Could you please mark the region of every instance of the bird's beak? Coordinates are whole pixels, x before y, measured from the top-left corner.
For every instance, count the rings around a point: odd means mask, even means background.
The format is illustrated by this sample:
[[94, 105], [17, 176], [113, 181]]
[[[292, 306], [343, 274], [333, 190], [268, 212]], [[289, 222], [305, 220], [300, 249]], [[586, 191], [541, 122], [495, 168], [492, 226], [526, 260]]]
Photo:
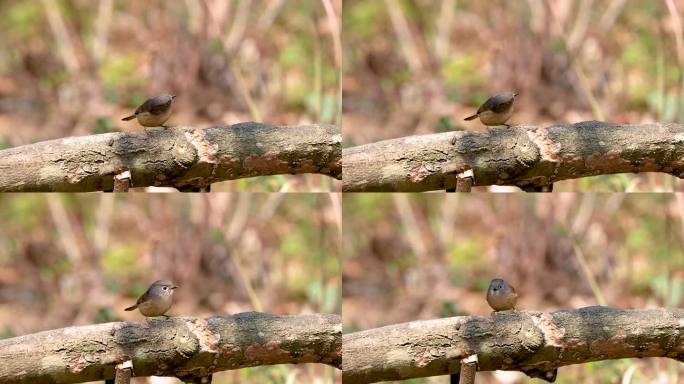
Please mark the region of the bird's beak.
[[171, 95], [171, 98], [174, 99], [175, 99], [176, 95]]
[[180, 287], [177, 286], [172, 286], [171, 289], [176, 289]]
[[515, 92], [514, 95], [514, 97], [516, 97], [520, 94], [516, 92]]

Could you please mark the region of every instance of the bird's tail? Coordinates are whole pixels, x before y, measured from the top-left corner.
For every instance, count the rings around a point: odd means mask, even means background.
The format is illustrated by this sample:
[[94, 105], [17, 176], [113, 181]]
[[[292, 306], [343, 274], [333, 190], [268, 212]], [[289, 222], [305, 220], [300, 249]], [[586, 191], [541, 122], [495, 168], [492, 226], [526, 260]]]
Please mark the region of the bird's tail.
[[137, 308], [137, 304], [130, 307], [126, 308], [125, 307], [125, 311], [131, 311], [136, 309]]
[[476, 114], [465, 118], [464, 120], [469, 121], [474, 119], [478, 117], [478, 114]]
[[136, 116], [135, 114], [130, 116], [129, 116], [122, 119], [122, 121], [128, 121], [133, 119], [137, 117]]

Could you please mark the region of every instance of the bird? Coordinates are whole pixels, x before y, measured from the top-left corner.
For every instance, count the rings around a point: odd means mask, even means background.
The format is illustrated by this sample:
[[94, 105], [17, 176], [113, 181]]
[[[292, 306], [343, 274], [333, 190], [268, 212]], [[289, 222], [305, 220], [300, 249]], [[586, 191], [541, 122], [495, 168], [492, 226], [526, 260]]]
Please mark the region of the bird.
[[163, 316], [169, 318], [164, 314], [171, 308], [173, 294], [177, 286], [169, 280], [157, 280], [151, 285], [143, 295], [139, 297], [135, 305], [125, 308], [125, 311], [130, 311], [138, 309], [143, 316], [147, 317], [156, 317]]
[[[493, 278], [491, 281], [486, 294], [486, 299], [491, 308], [496, 312], [499, 311], [514, 309], [517, 301], [517, 294], [514, 288], [504, 280], [499, 278]], [[450, 384], [460, 384], [460, 374], [450, 374]], [[538, 377], [544, 378], [541, 376], [535, 376]]]
[[514, 288], [501, 278], [496, 278], [491, 280], [490, 284], [487, 291], [486, 299], [491, 308], [496, 312], [510, 310], [515, 308], [518, 296]]
[[513, 105], [515, 98], [519, 93], [508, 91], [506, 92], [498, 93], [488, 99], [482, 104], [474, 115], [466, 117], [464, 120], [469, 121], [479, 117], [480, 121], [487, 126], [496, 126], [505, 125], [509, 127], [511, 126], [505, 123], [512, 115], [514, 110]]
[[174, 100], [177, 96], [165, 94], [152, 97], [147, 100], [135, 110], [134, 114], [126, 117], [121, 120], [128, 121], [137, 118], [137, 121], [144, 127], [160, 127], [167, 128], [164, 124], [170, 117]]
[[[486, 297], [488, 303], [494, 312], [510, 310], [515, 310], [518, 296], [514, 288], [504, 280], [500, 278], [496, 278], [491, 280]], [[552, 383], [556, 380], [558, 371], [557, 368], [546, 370], [537, 367], [522, 371], [531, 378], [539, 378]], [[454, 384], [454, 379], [452, 378], [451, 383]]]

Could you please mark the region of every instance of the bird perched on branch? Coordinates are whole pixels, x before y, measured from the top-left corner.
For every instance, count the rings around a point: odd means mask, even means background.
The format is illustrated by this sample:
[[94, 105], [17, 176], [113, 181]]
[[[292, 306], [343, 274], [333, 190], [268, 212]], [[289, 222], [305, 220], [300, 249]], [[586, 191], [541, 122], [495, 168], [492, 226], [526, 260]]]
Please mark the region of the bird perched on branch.
[[495, 311], [502, 311], [514, 309], [517, 302], [517, 298], [518, 296], [514, 288], [504, 280], [499, 278], [491, 279], [491, 281], [487, 291], [486, 299], [491, 308]]
[[[491, 308], [496, 312], [514, 309], [517, 301], [517, 294], [514, 288], [504, 280], [499, 278], [491, 279], [491, 281], [487, 291], [486, 299]], [[460, 384], [460, 374], [450, 374], [450, 384]], [[538, 378], [542, 376], [534, 376]]]
[[176, 96], [174, 95], [160, 95], [148, 99], [136, 109], [134, 114], [126, 117], [121, 120], [128, 121], [137, 118], [137, 121], [144, 127], [160, 127], [167, 128], [164, 124], [170, 117], [174, 100]]
[[518, 94], [514, 92], [503, 92], [495, 95], [486, 100], [484, 104], [482, 104], [474, 115], [465, 118], [464, 120], [469, 121], [479, 117], [480, 121], [487, 126], [495, 126], [504, 125], [509, 126], [506, 122], [512, 115], [514, 109], [513, 106], [515, 98]]
[[146, 317], [154, 317], [163, 316], [169, 318], [165, 314], [170, 308], [172, 304], [172, 299], [174, 291], [178, 287], [168, 280], [158, 280], [153, 283], [143, 295], [139, 297], [135, 305], [124, 309], [127, 311], [131, 311], [137, 309]]

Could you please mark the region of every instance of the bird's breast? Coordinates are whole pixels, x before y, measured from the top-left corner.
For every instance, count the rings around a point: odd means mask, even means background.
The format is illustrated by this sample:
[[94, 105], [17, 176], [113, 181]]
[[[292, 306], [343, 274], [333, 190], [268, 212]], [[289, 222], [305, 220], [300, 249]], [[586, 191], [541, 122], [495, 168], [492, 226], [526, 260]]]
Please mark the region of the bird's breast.
[[513, 112], [512, 106], [509, 110], [503, 113], [496, 113], [492, 111], [485, 111], [480, 113], [479, 117], [482, 123], [488, 126], [494, 126], [503, 125], [511, 117]]
[[142, 126], [149, 127], [155, 127], [163, 125], [169, 118], [171, 114], [171, 108], [170, 108], [162, 114], [156, 115], [149, 112], [143, 112], [136, 115], [138, 121]]
[[138, 308], [141, 314], [148, 317], [162, 316], [170, 307], [172, 303], [171, 297], [163, 297], [161, 298], [151, 299], [138, 304]]
[[496, 311], [507, 310], [513, 309], [515, 307], [517, 300], [517, 294], [513, 293], [503, 294], [505, 293], [495, 294], [488, 291], [487, 297], [487, 301], [490, 306]]

